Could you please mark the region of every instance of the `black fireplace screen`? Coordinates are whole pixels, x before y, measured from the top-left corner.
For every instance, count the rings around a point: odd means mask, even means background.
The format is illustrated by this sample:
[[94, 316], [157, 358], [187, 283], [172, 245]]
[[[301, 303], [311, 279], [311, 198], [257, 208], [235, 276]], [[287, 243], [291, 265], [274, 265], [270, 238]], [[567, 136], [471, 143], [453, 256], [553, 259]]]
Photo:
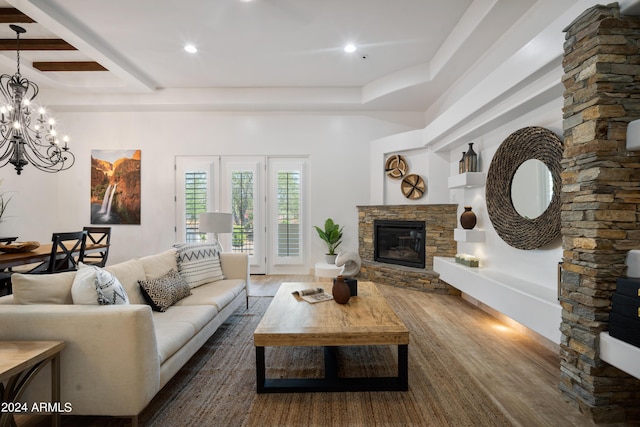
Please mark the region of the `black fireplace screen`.
[[404, 221], [374, 220], [374, 261], [401, 265], [420, 268], [425, 268], [425, 223], [422, 221]]

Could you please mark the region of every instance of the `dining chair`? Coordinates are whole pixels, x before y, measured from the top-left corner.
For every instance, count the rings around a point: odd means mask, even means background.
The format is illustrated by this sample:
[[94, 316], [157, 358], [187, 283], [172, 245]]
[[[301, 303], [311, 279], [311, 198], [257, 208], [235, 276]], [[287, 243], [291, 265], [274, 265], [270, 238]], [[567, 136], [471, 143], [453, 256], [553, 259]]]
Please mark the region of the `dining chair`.
[[86, 244], [87, 232], [83, 231], [73, 232], [53, 233], [52, 238], [52, 247], [50, 256], [48, 261], [46, 261], [26, 273], [32, 274], [47, 274], [60, 272], [77, 270], [79, 261], [83, 259]]
[[[86, 249], [84, 254], [80, 261], [86, 264], [93, 265], [100, 267], [104, 267], [106, 264], [109, 252], [111, 232], [111, 227], [98, 227], [84, 226], [83, 231], [87, 232], [87, 236]], [[91, 245], [106, 245], [106, 247], [95, 250], [91, 250]]]
[[[0, 273], [0, 297], [12, 293], [11, 278], [11, 271], [6, 271], [2, 270]], [[19, 237], [0, 237], [0, 243], [5, 244], [9, 244], [15, 241]]]

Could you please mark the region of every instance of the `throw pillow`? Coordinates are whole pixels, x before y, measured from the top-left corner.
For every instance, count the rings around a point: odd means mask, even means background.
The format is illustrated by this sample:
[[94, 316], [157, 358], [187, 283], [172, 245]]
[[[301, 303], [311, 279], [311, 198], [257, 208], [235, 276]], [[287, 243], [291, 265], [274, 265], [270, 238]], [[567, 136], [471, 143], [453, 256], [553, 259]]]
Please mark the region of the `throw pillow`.
[[15, 304], [72, 304], [71, 288], [73, 283], [76, 271], [51, 274], [24, 274], [16, 273], [12, 274], [11, 279]]
[[108, 305], [129, 304], [129, 300], [126, 292], [123, 286], [113, 274], [101, 268], [80, 263], [71, 288], [72, 299], [74, 304], [101, 305]]
[[145, 279], [147, 280], [159, 277], [165, 274], [172, 269], [177, 270], [178, 268], [177, 264], [176, 251], [175, 249], [170, 249], [161, 253], [143, 257], [139, 259], [142, 264], [146, 276]]
[[174, 245], [177, 255], [178, 270], [191, 289], [204, 284], [221, 280], [225, 278], [222, 272], [219, 255], [218, 245], [214, 243], [183, 243]]
[[145, 272], [142, 264], [138, 258], [107, 266], [104, 269], [115, 276], [123, 286], [129, 298], [130, 304], [146, 304], [138, 283], [138, 280], [145, 280]]
[[176, 302], [192, 294], [191, 290], [183, 277], [174, 269], [172, 269], [164, 275], [155, 279], [141, 280], [139, 282], [143, 295], [153, 310], [163, 312]]

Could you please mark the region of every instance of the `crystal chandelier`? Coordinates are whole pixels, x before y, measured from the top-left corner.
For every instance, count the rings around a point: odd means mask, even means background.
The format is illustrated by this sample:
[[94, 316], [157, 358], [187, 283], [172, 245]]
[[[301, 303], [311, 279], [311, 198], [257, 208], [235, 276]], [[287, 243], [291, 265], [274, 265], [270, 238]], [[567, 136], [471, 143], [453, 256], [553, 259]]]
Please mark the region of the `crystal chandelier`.
[[30, 164], [42, 171], [53, 173], [68, 169], [75, 163], [75, 156], [69, 151], [67, 135], [59, 141], [54, 118], [49, 116], [44, 108], [35, 106], [32, 102], [39, 92], [38, 86], [20, 75], [20, 52], [19, 48], [20, 34], [25, 33], [25, 29], [14, 24], [9, 27], [16, 32], [17, 42], [17, 71], [13, 76], [6, 74], [0, 75], [0, 91], [4, 98], [0, 107], [0, 168], [11, 162], [19, 176], [24, 166]]

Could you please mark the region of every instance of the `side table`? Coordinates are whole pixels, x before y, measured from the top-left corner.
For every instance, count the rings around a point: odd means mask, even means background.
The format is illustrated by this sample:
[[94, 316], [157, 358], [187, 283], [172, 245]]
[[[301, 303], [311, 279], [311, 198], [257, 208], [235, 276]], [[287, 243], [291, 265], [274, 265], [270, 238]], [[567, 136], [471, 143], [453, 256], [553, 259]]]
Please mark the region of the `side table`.
[[[33, 377], [49, 362], [51, 363], [52, 406], [58, 410], [52, 412], [52, 426], [60, 426], [60, 352], [65, 346], [64, 341], [0, 341], [0, 391], [2, 410], [0, 414], [0, 427], [15, 426], [14, 413], [23, 412], [19, 405], [11, 406], [18, 403], [21, 396]], [[1, 384], [6, 381], [6, 385]]]
[[344, 265], [339, 267], [334, 264], [332, 264], [321, 262], [317, 262], [315, 265], [315, 276], [319, 278], [334, 278], [341, 274], [344, 269]]

